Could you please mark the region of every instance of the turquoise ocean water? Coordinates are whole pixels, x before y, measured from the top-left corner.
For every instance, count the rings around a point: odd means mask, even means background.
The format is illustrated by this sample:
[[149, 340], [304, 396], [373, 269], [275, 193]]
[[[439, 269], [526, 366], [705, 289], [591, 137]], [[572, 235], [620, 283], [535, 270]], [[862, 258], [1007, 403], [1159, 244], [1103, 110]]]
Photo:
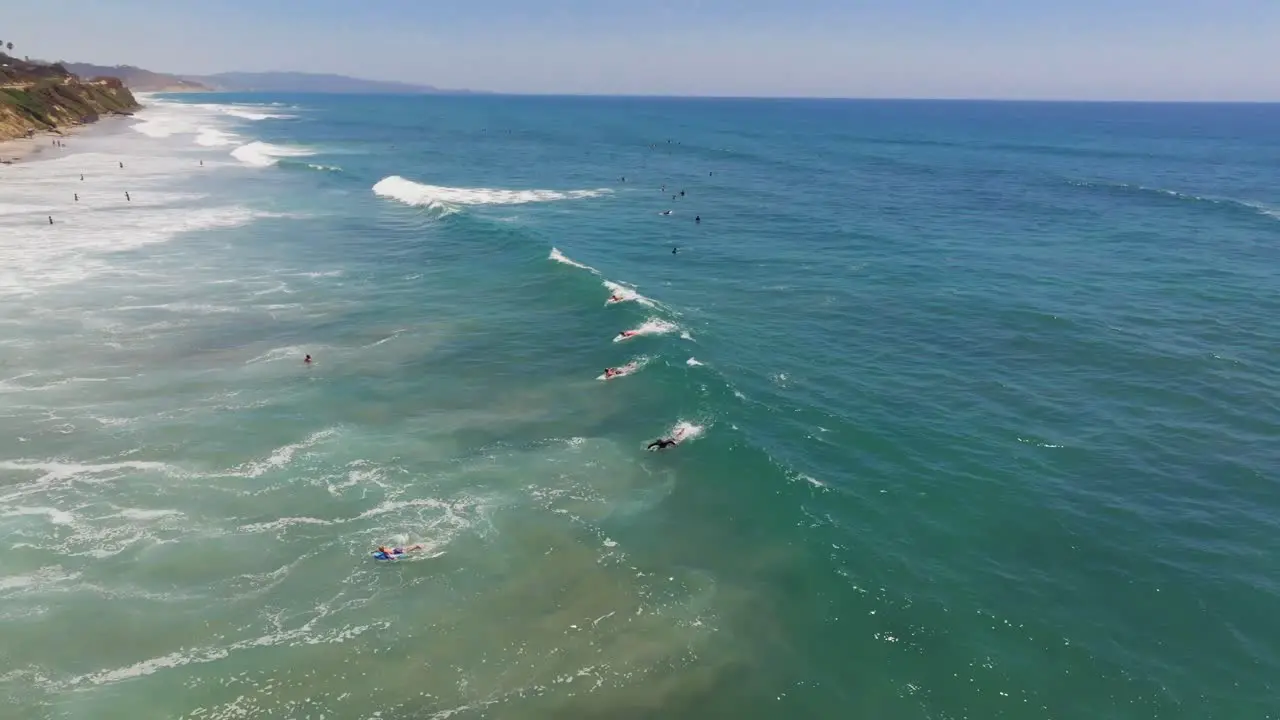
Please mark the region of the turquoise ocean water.
[[[1280, 361], [1280, 106], [763, 101], [469, 97], [257, 96], [154, 97], [136, 118], [103, 125], [0, 174], [0, 716], [7, 718], [558, 718], [1271, 719], [1280, 716]], [[408, 560], [380, 564], [368, 555], [379, 543], [426, 546]], [[684, 443], [663, 453], [644, 452], [649, 440], [683, 429]], [[602, 369], [634, 362], [630, 375], [602, 382]]]

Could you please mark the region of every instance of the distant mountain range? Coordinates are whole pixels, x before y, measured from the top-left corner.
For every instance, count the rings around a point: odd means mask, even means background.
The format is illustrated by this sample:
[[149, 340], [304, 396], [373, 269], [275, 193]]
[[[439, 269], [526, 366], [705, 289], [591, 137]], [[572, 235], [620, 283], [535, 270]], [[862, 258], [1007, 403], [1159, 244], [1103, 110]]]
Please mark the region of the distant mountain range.
[[133, 91], [148, 92], [180, 92], [207, 91], [211, 89], [200, 83], [169, 74], [158, 73], [132, 66], [103, 66], [85, 63], [75, 63], [63, 62], [62, 65], [70, 72], [87, 80], [96, 77], [116, 77]]
[[339, 75], [296, 72], [231, 72], [200, 76], [158, 73], [132, 66], [103, 66], [85, 63], [62, 63], [69, 71], [86, 79], [94, 77], [117, 77], [131, 90], [146, 92], [258, 92], [285, 93], [398, 94], [457, 93], [471, 92], [463, 90], [444, 90], [428, 85], [362, 79]]
[[376, 94], [416, 94], [452, 92], [431, 86], [387, 81], [368, 80], [333, 74], [320, 74], [297, 72], [230, 72], [204, 76], [183, 76], [188, 80], [225, 92], [321, 93]]

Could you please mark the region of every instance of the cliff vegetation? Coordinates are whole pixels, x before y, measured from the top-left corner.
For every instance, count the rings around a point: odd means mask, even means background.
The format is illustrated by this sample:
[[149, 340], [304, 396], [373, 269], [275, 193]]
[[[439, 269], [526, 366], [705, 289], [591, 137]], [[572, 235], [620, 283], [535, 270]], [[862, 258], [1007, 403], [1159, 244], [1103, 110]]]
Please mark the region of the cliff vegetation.
[[94, 122], [104, 115], [128, 115], [140, 107], [133, 95], [119, 79], [106, 77], [85, 79], [70, 72], [62, 65], [19, 60], [0, 51], [0, 140], [22, 137], [45, 131], [57, 131], [70, 126]]

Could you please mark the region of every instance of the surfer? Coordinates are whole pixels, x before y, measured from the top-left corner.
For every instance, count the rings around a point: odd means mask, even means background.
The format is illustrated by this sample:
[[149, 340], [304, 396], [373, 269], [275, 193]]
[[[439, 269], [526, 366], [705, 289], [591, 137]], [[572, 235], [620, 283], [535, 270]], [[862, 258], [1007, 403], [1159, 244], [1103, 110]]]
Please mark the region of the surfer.
[[695, 222], [696, 224], [700, 224], [701, 223], [701, 219], [699, 214], [698, 216], [695, 216]]
[[673, 247], [671, 253], [672, 255], [678, 254], [678, 247]]
[[312, 357], [310, 354], [306, 354], [304, 360], [304, 364], [311, 364], [312, 362]]
[[638, 334], [637, 331], [631, 330], [626, 330], [619, 333], [618, 338], [620, 339], [624, 339], [632, 337]]
[[75, 201], [78, 202], [78, 193], [73, 193]]
[[604, 371], [604, 379], [610, 379], [621, 374], [621, 370], [613, 368], [606, 368]]
[[623, 302], [625, 299], [621, 294], [615, 293], [609, 298], [609, 302], [615, 303], [619, 302]]
[[83, 181], [84, 181], [84, 176], [82, 173], [80, 176], [80, 180]]
[[125, 192], [126, 200], [131, 202], [131, 198], [129, 192], [127, 191]]
[[48, 221], [50, 225], [54, 224], [53, 217], [52, 219], [51, 214], [48, 218]]
[[685, 190], [682, 189], [679, 194], [681, 196], [679, 197], [684, 197], [686, 193], [685, 194]]
[[676, 446], [682, 440], [686, 430], [682, 427], [669, 438], [660, 438], [650, 443], [646, 449], [651, 451], [656, 450], [661, 450]]
[[673, 212], [669, 209], [662, 212], [661, 215], [666, 216], [670, 216]]
[[424, 546], [419, 544], [408, 547], [396, 547], [378, 546], [377, 553], [384, 555], [386, 560], [409, 553], [423, 550]]
[[119, 166], [122, 170], [124, 166], [122, 161], [119, 162]]

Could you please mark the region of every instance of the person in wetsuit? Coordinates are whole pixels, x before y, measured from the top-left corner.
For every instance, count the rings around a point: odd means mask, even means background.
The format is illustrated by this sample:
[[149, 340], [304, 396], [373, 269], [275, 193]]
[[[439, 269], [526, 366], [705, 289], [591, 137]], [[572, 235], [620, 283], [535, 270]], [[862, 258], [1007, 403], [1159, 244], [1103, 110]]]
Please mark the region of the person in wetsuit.
[[675, 446], [679, 443], [677, 440], [670, 438], [659, 438], [648, 445], [646, 449], [651, 451], [654, 450], [660, 450]]

